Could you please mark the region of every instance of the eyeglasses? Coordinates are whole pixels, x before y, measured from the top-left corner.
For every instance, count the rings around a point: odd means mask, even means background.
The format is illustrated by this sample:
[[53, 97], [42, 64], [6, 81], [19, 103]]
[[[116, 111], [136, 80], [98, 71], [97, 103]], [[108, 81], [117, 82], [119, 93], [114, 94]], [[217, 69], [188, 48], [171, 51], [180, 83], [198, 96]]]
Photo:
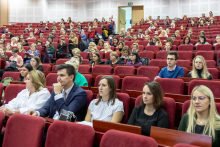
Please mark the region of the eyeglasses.
[[167, 58], [167, 60], [171, 60], [172, 61], [176, 59], [172, 58]]
[[[206, 97], [202, 96], [199, 96], [198, 99], [200, 101], [204, 100]], [[194, 101], [198, 100], [197, 99], [197, 97], [190, 98]]]

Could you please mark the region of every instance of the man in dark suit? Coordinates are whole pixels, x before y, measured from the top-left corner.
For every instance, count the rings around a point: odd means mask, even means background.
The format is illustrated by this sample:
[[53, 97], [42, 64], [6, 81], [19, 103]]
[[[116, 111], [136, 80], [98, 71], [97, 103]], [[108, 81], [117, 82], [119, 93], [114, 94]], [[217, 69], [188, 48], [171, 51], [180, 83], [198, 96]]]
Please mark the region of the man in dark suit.
[[59, 119], [60, 114], [62, 109], [73, 112], [77, 118], [77, 121], [81, 121], [84, 120], [85, 115], [87, 107], [87, 95], [85, 91], [85, 90], [78, 86], [74, 83], [75, 79], [75, 74], [76, 74], [75, 70], [73, 66], [68, 64], [63, 64], [56, 67], [57, 71], [57, 79], [58, 83], [53, 84], [54, 88], [52, 92], [51, 96], [43, 107], [37, 111], [30, 110], [25, 114], [30, 115], [52, 118], [56, 120]]

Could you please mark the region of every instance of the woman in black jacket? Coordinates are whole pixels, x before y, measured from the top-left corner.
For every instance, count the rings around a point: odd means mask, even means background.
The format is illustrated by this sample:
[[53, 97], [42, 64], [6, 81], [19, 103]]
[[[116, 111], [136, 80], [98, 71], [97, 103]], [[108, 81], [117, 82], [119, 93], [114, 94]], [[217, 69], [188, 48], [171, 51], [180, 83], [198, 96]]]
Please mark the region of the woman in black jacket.
[[33, 69], [41, 71], [44, 71], [40, 58], [37, 56], [33, 56], [30, 61], [30, 63], [33, 68]]
[[67, 45], [65, 42], [65, 37], [62, 37], [61, 40], [61, 42], [59, 47], [57, 51], [57, 59], [62, 58], [64, 58], [64, 53], [66, 53], [66, 49]]
[[21, 67], [20, 74], [20, 79], [17, 81], [25, 81], [28, 74], [28, 72], [32, 71], [33, 69], [33, 68], [30, 63], [25, 63], [27, 64], [23, 64]]
[[109, 64], [113, 67], [114, 64], [117, 64], [124, 65], [124, 63], [121, 59], [120, 61], [120, 57], [119, 59], [118, 56], [117, 52], [111, 52], [110, 55], [110, 59], [107, 60], [105, 64]]
[[94, 52], [92, 55], [92, 60], [90, 60], [89, 64], [97, 65], [101, 64], [105, 64], [105, 62], [100, 60], [102, 59], [101, 58], [99, 53], [98, 52]]

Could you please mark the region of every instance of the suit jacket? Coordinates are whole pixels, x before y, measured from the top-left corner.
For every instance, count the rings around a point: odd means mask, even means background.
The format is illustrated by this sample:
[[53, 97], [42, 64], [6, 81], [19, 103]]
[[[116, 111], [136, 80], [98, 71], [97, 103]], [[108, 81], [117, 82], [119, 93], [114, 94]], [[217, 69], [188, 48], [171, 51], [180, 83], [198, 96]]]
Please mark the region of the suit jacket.
[[40, 112], [40, 116], [42, 117], [46, 117], [53, 118], [56, 112], [56, 110], [60, 113], [62, 109], [73, 112], [77, 118], [77, 121], [81, 121], [84, 120], [87, 108], [87, 94], [85, 91], [85, 90], [78, 86], [74, 83], [74, 85], [65, 101], [63, 100], [65, 99], [61, 98], [55, 101], [54, 98], [55, 94], [53, 89], [51, 96], [42, 108], [38, 110]]

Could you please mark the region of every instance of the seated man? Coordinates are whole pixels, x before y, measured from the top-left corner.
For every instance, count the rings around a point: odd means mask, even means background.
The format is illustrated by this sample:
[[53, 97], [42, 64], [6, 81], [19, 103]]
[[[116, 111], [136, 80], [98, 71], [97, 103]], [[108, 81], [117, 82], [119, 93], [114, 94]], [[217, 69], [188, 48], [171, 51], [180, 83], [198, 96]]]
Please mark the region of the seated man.
[[45, 117], [54, 118], [52, 119], [58, 120], [62, 109], [64, 109], [68, 111], [74, 112], [75, 116], [77, 117], [77, 121], [85, 120], [84, 119], [87, 107], [87, 95], [85, 91], [74, 83], [76, 74], [75, 69], [72, 65], [66, 64], [62, 64], [56, 67], [57, 73], [57, 79], [58, 83], [53, 84], [54, 88], [52, 92], [51, 96], [43, 107], [37, 111], [30, 110], [25, 114], [30, 115]]
[[160, 78], [171, 78], [184, 77], [184, 69], [181, 67], [176, 65], [176, 64], [178, 60], [178, 55], [176, 51], [169, 51], [167, 54], [167, 62], [168, 66], [161, 69], [161, 70], [158, 76], [155, 77], [155, 79]]

